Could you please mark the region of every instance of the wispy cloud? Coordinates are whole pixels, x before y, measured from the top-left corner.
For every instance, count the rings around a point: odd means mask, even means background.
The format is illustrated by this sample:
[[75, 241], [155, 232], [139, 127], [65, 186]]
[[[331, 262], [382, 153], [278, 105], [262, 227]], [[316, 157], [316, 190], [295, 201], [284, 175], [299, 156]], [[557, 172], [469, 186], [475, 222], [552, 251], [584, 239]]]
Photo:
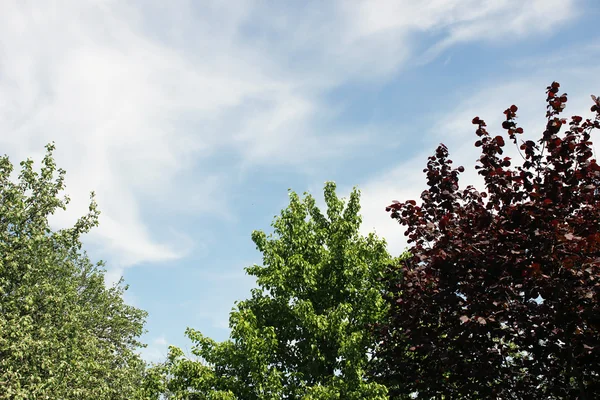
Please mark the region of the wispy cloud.
[[[179, 258], [191, 252], [194, 244], [189, 238], [175, 244], [162, 242], [151, 233], [147, 220], [152, 213], [179, 210], [223, 216], [236, 175], [257, 165], [284, 165], [308, 169], [327, 157], [348, 157], [372, 137], [360, 130], [330, 133], [325, 122], [335, 116], [335, 106], [323, 98], [328, 91], [352, 80], [381, 80], [424, 54], [430, 58], [454, 43], [475, 40], [497, 40], [508, 31], [524, 35], [541, 32], [573, 17], [575, 1], [520, 1], [356, 1], [312, 2], [293, 5], [244, 1], [230, 3], [178, 1], [172, 3], [99, 0], [32, 4], [6, 0], [0, 7], [0, 144], [15, 160], [37, 153], [44, 143], [56, 140], [58, 163], [68, 170], [68, 191], [73, 199], [71, 210], [52, 221], [58, 226], [67, 225], [86, 210], [88, 192], [95, 189], [102, 212], [101, 225], [91, 237], [118, 268]], [[418, 39], [422, 33], [439, 38], [432, 46]], [[212, 168], [218, 159], [226, 168]]]
[[[429, 127], [422, 135], [427, 138], [425, 146], [421, 147], [419, 152], [384, 171], [374, 175], [360, 185], [363, 193], [362, 208], [364, 233], [375, 231], [381, 236], [386, 238], [393, 254], [399, 256], [408, 245], [407, 239], [403, 234], [405, 230], [384, 210], [393, 200], [404, 201], [413, 199], [420, 203], [420, 193], [427, 188], [425, 175], [423, 171], [427, 163], [427, 157], [433, 154], [438, 144], [443, 142], [449, 149], [449, 158], [453, 160], [455, 166], [463, 165], [466, 170], [460, 176], [460, 189], [472, 184], [479, 190], [485, 190], [483, 178], [478, 175], [474, 167], [481, 153], [474, 145], [476, 139], [474, 126], [471, 121], [473, 117], [478, 116], [486, 121], [490, 135], [506, 135], [501, 125], [504, 116], [502, 112], [512, 104], [519, 105], [519, 124], [526, 132], [518, 140], [538, 140], [545, 127], [545, 87], [557, 77], [554, 71], [545, 71], [541, 61], [539, 69], [508, 83], [501, 82], [489, 83], [484, 86], [471, 89], [470, 93], [452, 109], [431, 116]], [[592, 78], [600, 75], [600, 68], [595, 63], [580, 64], [575, 68], [565, 68], [560, 75], [562, 87], [569, 95], [569, 104], [563, 116], [579, 115], [591, 118], [589, 96], [590, 86], [600, 88], [600, 80]], [[513, 164], [520, 164], [522, 160], [514, 144], [508, 140], [503, 155], [513, 158]]]
[[158, 336], [153, 339], [150, 343], [148, 343], [146, 348], [141, 349], [140, 353], [142, 357], [146, 362], [157, 363], [161, 362], [165, 360], [168, 353], [168, 349], [169, 343], [165, 336]]

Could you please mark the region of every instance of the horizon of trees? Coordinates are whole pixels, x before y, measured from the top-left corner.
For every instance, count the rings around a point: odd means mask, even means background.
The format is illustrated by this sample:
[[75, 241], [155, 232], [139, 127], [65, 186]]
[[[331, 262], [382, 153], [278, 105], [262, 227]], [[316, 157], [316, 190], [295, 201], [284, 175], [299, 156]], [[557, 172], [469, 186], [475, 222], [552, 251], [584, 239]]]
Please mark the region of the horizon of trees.
[[[146, 312], [123, 303], [124, 281], [106, 287], [104, 263], [93, 263], [82, 249], [81, 236], [97, 226], [99, 213], [92, 193], [89, 211], [70, 228], [52, 231], [47, 217], [68, 205], [68, 197], [63, 197], [65, 171], [56, 167], [51, 143], [37, 173], [31, 160], [23, 161], [17, 183], [9, 179], [14, 168], [7, 156], [0, 157], [0, 399], [275, 399], [592, 399], [600, 397], [600, 167], [594, 158], [591, 133], [600, 128], [600, 101], [593, 96], [592, 119], [562, 117], [568, 99], [556, 81], [546, 88], [547, 121], [539, 141], [518, 139], [525, 134], [517, 121], [518, 106], [512, 105], [504, 111], [503, 135], [491, 135], [483, 119], [474, 117], [476, 147], [482, 151], [476, 168], [485, 181], [484, 190], [458, 187], [463, 166], [453, 167], [448, 148], [441, 143], [424, 168], [428, 189], [416, 200], [390, 203], [386, 211], [405, 228], [410, 247], [399, 258], [388, 254], [385, 241], [374, 234], [360, 235], [360, 191], [355, 188], [347, 199], [338, 198], [333, 181], [324, 186], [325, 210], [320, 210], [313, 195], [289, 192], [289, 205], [272, 221], [273, 233], [254, 231], [251, 236], [264, 261], [245, 269], [258, 283], [248, 299], [235, 303], [229, 318], [230, 338], [220, 343], [189, 327], [185, 332], [193, 345], [191, 358], [172, 345], [166, 361], [147, 365], [139, 355]], [[521, 160], [512, 160], [502, 154], [508, 142], [516, 146]]]

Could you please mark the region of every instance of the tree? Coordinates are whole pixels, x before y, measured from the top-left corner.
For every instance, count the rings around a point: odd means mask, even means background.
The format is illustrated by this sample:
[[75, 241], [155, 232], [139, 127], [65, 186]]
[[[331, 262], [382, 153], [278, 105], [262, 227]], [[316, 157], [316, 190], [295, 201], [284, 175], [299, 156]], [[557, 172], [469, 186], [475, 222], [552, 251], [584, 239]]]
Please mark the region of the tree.
[[230, 316], [231, 338], [219, 344], [191, 328], [185, 332], [194, 343], [193, 358], [186, 358], [180, 349], [172, 347], [166, 364], [162, 366], [169, 398], [190, 399], [386, 399], [386, 387], [365, 381], [365, 370], [369, 362], [369, 351], [374, 344], [372, 334], [367, 326], [379, 320], [386, 311], [377, 278], [390, 260], [384, 241], [371, 234], [366, 237], [360, 236], [359, 191], [353, 190], [347, 204], [335, 195], [335, 184], [327, 183], [324, 190], [327, 213], [323, 215], [309, 194], [302, 198], [291, 191], [289, 205], [273, 223], [275, 234], [268, 236], [260, 231], [253, 232], [252, 239], [263, 256], [263, 266], [256, 265], [246, 268], [247, 273], [257, 278], [258, 288], [252, 290], [252, 297], [238, 303]]
[[48, 217], [58, 209], [65, 209], [69, 200], [57, 198], [64, 187], [64, 170], [57, 170], [52, 155], [55, 145], [48, 145], [40, 173], [33, 170], [33, 160], [21, 162], [22, 169], [17, 184], [10, 179], [13, 167], [7, 156], [0, 157], [0, 399], [139, 399], [145, 365], [136, 352], [141, 345], [137, 340], [143, 330], [145, 312], [125, 304], [122, 298], [123, 290], [122, 281], [109, 288], [105, 287], [103, 263], [93, 264], [81, 249], [80, 236], [98, 224], [98, 214], [93, 194], [88, 214], [78, 220], [72, 228], [54, 232], [49, 228]]
[[[600, 103], [596, 100], [592, 108], [595, 120], [574, 116], [568, 121], [559, 117], [567, 102], [567, 94], [558, 95], [560, 84], [555, 82], [547, 88], [547, 125], [539, 142], [525, 140], [517, 147], [524, 162], [512, 169], [510, 157], [502, 157], [505, 137], [489, 135], [484, 121], [476, 116], [473, 120], [482, 154], [476, 167], [485, 180], [486, 191], [478, 192], [471, 186], [459, 191], [458, 178], [464, 167], [452, 168], [446, 146], [440, 145], [424, 170], [429, 188], [421, 194], [421, 206], [413, 200], [391, 204], [387, 209], [393, 218], [406, 227], [412, 256], [402, 266], [389, 268], [386, 277], [386, 300], [390, 307], [387, 320], [375, 329], [379, 341], [372, 376], [389, 387], [391, 398], [408, 398], [412, 394], [424, 399], [512, 399], [600, 399], [600, 273], [600, 198], [598, 194], [600, 167], [592, 156], [591, 130], [600, 128]], [[502, 125], [511, 141], [517, 146], [517, 136], [524, 133], [516, 119], [517, 106], [513, 105], [504, 112], [506, 118]]]

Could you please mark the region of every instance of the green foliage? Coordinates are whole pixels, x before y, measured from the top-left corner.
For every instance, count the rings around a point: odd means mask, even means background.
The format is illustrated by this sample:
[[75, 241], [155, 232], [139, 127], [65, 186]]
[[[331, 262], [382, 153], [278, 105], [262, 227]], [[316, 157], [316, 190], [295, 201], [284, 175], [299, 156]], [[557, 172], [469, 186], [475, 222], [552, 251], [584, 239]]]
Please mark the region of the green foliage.
[[119, 283], [109, 288], [105, 288], [103, 264], [92, 264], [81, 248], [80, 236], [98, 224], [98, 212], [92, 195], [88, 214], [79, 219], [72, 228], [53, 232], [48, 225], [48, 217], [58, 209], [65, 209], [69, 198], [59, 199], [58, 195], [64, 188], [64, 171], [56, 168], [52, 155], [54, 145], [48, 145], [40, 173], [34, 171], [32, 160], [22, 162], [18, 183], [11, 181], [12, 165], [6, 156], [0, 158], [0, 399], [141, 399], [145, 365], [136, 352], [146, 313], [123, 303], [122, 294], [127, 288]]
[[295, 192], [290, 192], [290, 203], [273, 222], [274, 234], [268, 236], [260, 231], [253, 232], [252, 239], [263, 256], [263, 265], [249, 266], [246, 271], [257, 278], [258, 288], [252, 290], [252, 297], [238, 303], [230, 316], [231, 338], [220, 344], [190, 328], [185, 333], [194, 343], [193, 358], [186, 358], [180, 349], [172, 347], [166, 364], [156, 367], [155, 372], [163, 375], [167, 398], [176, 399], [337, 399], [387, 399], [385, 386], [365, 381], [365, 372], [375, 343], [369, 327], [380, 320], [386, 311], [378, 281], [385, 266], [392, 261], [386, 250], [384, 241], [371, 234], [366, 237], [359, 235], [360, 220], [359, 190], [353, 190], [347, 203], [335, 195], [335, 184], [327, 183], [324, 190], [327, 213], [323, 215], [310, 194], [301, 199]]

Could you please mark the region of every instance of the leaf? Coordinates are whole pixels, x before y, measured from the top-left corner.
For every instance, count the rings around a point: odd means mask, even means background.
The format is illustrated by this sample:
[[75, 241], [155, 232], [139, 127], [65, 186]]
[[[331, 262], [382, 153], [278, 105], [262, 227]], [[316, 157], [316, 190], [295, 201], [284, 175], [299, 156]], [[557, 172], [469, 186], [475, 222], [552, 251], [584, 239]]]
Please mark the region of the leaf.
[[[367, 380], [367, 353], [371, 350], [375, 331], [386, 332], [384, 317], [387, 311], [382, 292], [395, 308], [403, 308], [402, 289], [407, 289], [397, 281], [387, 286], [386, 278], [399, 270], [398, 264], [410, 256], [393, 259], [386, 250], [385, 241], [372, 234], [365, 237], [361, 234], [359, 194], [358, 189], [352, 192], [347, 202], [336, 195], [334, 184], [328, 183], [324, 190], [326, 210], [320, 211], [311, 196], [302, 197], [290, 192], [290, 203], [273, 222], [274, 234], [253, 232], [252, 238], [261, 253], [264, 267], [246, 270], [257, 279], [257, 287], [248, 299], [238, 302], [230, 315], [230, 339], [220, 343], [203, 340], [200, 333], [188, 335], [199, 352], [198, 356], [206, 361], [180, 359], [169, 364], [164, 378], [178, 388], [173, 397], [188, 398], [190, 388], [200, 398], [216, 398], [213, 393], [231, 391], [231, 398], [244, 399], [316, 398], [384, 399], [385, 385]], [[389, 209], [399, 209], [401, 204], [395, 201]], [[335, 366], [342, 364], [344, 371], [336, 371]]]
[[[58, 209], [66, 209], [66, 201], [57, 196], [64, 188], [64, 171], [57, 169], [52, 156], [54, 145], [49, 144], [38, 173], [32, 161], [21, 162], [22, 170], [17, 182], [8, 179], [12, 166], [7, 157], [0, 157], [0, 195], [2, 212], [0, 218], [0, 394], [0, 398], [128, 399], [140, 397], [140, 384], [144, 379], [144, 363], [137, 352], [143, 347], [139, 341], [142, 334], [146, 312], [126, 304], [122, 298], [126, 288], [121, 282], [110, 288], [104, 284], [105, 274], [100, 263], [94, 264], [82, 250], [81, 236], [98, 224], [98, 211], [92, 192], [88, 213], [79, 219], [71, 229], [55, 230], [48, 224], [48, 217]], [[19, 227], [20, 234], [16, 234], [15, 227]]]
[[[421, 197], [420, 213], [403, 213], [393, 216], [409, 238], [411, 262], [386, 276], [390, 288], [399, 284], [406, 292], [385, 298], [389, 311], [383, 323], [385, 333], [375, 338], [381, 344], [373, 356], [380, 362], [371, 375], [375, 381], [384, 382], [394, 390], [393, 398], [408, 398], [416, 392], [420, 398], [439, 398], [442, 394], [456, 398], [564, 398], [566, 393], [584, 392], [590, 398], [597, 398], [592, 379], [556, 379], [575, 367], [579, 377], [600, 377], [600, 364], [592, 362], [587, 346], [595, 344], [589, 340], [597, 323], [598, 306], [595, 300], [600, 280], [598, 257], [600, 249], [600, 209], [596, 190], [600, 181], [600, 166], [595, 162], [591, 139], [600, 125], [596, 119], [573, 118], [570, 123], [558, 116], [566, 104], [566, 94], [558, 93], [560, 85], [554, 81], [547, 89], [547, 122], [540, 126], [539, 137], [518, 144], [515, 135], [524, 132], [515, 122], [516, 105], [504, 110], [505, 119], [502, 123], [524, 159], [521, 166], [502, 156], [505, 138], [488, 133], [482, 120], [477, 117], [472, 120], [476, 127], [475, 149], [480, 152], [475, 168], [483, 178], [485, 186], [481, 192], [472, 187], [458, 192], [458, 169], [452, 169], [447, 146], [439, 145], [425, 167], [427, 190]], [[408, 344], [422, 343], [418, 353], [400, 352]], [[594, 105], [594, 112], [600, 112], [600, 106]], [[561, 126], [566, 132], [558, 137]], [[451, 380], [440, 379], [447, 373]], [[408, 281], [414, 286], [408, 292]], [[402, 296], [402, 304], [395, 303]]]

